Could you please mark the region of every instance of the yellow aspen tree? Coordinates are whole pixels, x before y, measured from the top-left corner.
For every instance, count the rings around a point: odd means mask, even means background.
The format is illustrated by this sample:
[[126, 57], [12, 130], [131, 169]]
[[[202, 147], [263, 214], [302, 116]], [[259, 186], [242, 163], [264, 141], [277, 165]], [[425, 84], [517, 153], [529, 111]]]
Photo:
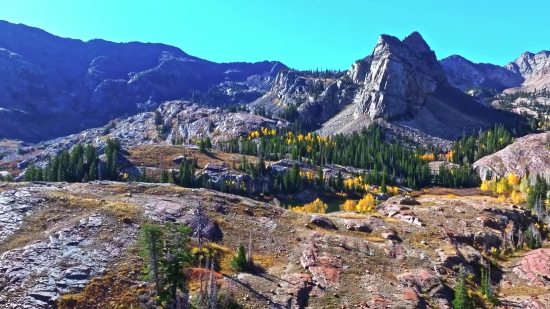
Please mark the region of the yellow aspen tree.
[[507, 177], [508, 184], [511, 185], [516, 185], [518, 184], [520, 179], [519, 178], [518, 176], [512, 173], [510, 173]]
[[356, 208], [357, 212], [362, 213], [368, 213], [374, 211], [375, 202], [374, 198], [372, 194], [367, 194], [357, 203]]
[[346, 200], [345, 203], [340, 206], [341, 210], [346, 211], [356, 211], [356, 202], [352, 200]]

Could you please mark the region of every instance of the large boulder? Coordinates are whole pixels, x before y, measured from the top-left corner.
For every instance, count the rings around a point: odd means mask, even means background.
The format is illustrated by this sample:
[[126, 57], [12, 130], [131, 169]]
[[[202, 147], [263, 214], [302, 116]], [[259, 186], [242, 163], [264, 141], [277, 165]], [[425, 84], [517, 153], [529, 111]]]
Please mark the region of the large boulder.
[[309, 222], [315, 225], [319, 226], [323, 228], [330, 229], [337, 229], [337, 228], [331, 220], [324, 216], [320, 215], [312, 215], [312, 216]]

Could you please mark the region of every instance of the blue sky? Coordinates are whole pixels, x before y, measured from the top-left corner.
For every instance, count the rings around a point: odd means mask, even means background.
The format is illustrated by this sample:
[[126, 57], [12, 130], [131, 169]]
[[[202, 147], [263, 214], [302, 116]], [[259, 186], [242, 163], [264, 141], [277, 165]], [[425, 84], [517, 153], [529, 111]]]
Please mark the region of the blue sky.
[[394, 35], [401, 39], [412, 31], [420, 32], [439, 58], [459, 54], [475, 62], [488, 62], [502, 65], [517, 58], [524, 51], [536, 52], [550, 48], [549, 32], [550, 24], [550, 0], [524, 0], [520, 2], [509, 0], [467, 0], [457, 1], [435, 0], [314, 0], [57, 0], [0, 0], [0, 19], [41, 28], [56, 35], [86, 40], [98, 38], [119, 42], [135, 41], [156, 42], [177, 46], [189, 54], [217, 62], [278, 60], [289, 66], [300, 69], [317, 68], [348, 69], [354, 61], [371, 53], [379, 35], [383, 33]]

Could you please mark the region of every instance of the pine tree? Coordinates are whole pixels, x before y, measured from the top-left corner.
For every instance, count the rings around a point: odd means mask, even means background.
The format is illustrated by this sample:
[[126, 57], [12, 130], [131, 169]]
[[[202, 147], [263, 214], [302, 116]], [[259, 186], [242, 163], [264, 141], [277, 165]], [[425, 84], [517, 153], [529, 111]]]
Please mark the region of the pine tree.
[[97, 158], [92, 161], [91, 162], [89, 176], [89, 180], [93, 181], [94, 180], [99, 180], [98, 169], [99, 160]]
[[28, 165], [26, 170], [25, 173], [24, 181], [28, 182], [30, 181], [34, 181], [36, 176], [35, 177], [36, 170], [34, 162], [30, 161]]
[[[380, 192], [385, 193], [387, 193], [386, 178], [386, 173], [383, 173], [380, 189]], [[412, 182], [411, 185], [412, 187]]]
[[162, 250], [162, 243], [163, 231], [157, 226], [149, 224], [145, 224], [142, 229], [140, 236], [140, 242], [143, 249], [142, 255], [148, 260], [148, 269], [152, 274], [156, 287], [157, 296], [162, 293], [162, 287], [160, 269], [159, 271], [160, 266]]
[[320, 166], [318, 166], [316, 179], [316, 183], [319, 188], [323, 188], [324, 187], [323, 176], [324, 176], [322, 167]]
[[167, 183], [169, 182], [169, 178], [168, 173], [166, 170], [163, 170], [161, 173], [161, 183]]
[[245, 247], [241, 244], [238, 248], [237, 255], [231, 262], [231, 264], [235, 269], [239, 271], [243, 271], [247, 270], [248, 267], [247, 258]]
[[458, 275], [458, 283], [455, 289], [455, 297], [452, 303], [454, 308], [455, 309], [474, 309], [473, 303], [467, 289], [465, 276], [464, 272], [463, 267], [460, 267]]

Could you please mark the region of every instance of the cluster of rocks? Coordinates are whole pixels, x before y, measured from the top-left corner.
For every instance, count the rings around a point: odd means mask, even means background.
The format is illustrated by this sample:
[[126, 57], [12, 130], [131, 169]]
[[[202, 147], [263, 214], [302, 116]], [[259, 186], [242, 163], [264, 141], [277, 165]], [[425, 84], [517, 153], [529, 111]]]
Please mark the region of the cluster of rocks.
[[[176, 222], [186, 224], [191, 228], [194, 237], [197, 237], [199, 233], [199, 229], [201, 229], [202, 235], [205, 239], [214, 240], [218, 238], [221, 232], [215, 222], [208, 217], [204, 208], [206, 205], [199, 205], [200, 202], [196, 200], [187, 200], [179, 202], [165, 200], [154, 202], [147, 207], [146, 215], [153, 219], [165, 222]], [[202, 207], [201, 211], [198, 207]]]
[[418, 218], [410, 206], [421, 205], [417, 200], [410, 196], [395, 196], [390, 198], [386, 201], [377, 207], [378, 211], [385, 213], [389, 217], [393, 217], [398, 218], [405, 222], [416, 225], [421, 227], [426, 225], [420, 218]]

